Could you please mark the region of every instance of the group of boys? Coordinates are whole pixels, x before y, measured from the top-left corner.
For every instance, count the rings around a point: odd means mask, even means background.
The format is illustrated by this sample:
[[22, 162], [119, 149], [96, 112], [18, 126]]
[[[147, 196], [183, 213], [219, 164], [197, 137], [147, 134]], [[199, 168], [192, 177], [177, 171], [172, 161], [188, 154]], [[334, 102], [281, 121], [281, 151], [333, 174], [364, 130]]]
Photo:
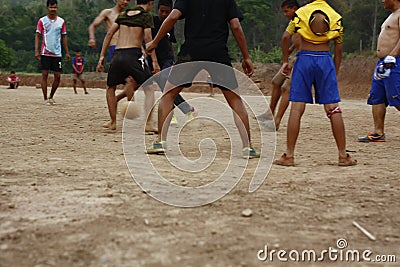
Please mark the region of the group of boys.
[[[117, 84], [127, 84], [122, 96], [127, 96], [129, 100], [133, 98], [134, 91], [152, 75], [146, 66], [141, 43], [146, 42], [145, 51], [152, 58], [153, 73], [165, 68], [193, 61], [207, 61], [232, 66], [226, 43], [229, 35], [229, 25], [243, 57], [242, 66], [245, 74], [251, 76], [254, 70], [240, 22], [243, 18], [235, 0], [191, 1], [177, 0], [172, 9], [172, 1], [161, 0], [157, 10], [164, 13], [154, 20], [150, 14], [154, 2], [147, 0], [137, 0], [137, 5], [132, 9], [125, 9], [130, 1], [126, 0], [118, 0], [117, 5], [120, 9], [112, 11], [107, 14], [102, 12], [89, 29], [89, 46], [94, 44], [94, 28], [103, 20], [108, 21], [108, 31], [103, 43], [97, 70], [103, 70], [105, 52], [111, 49], [112, 58], [107, 79], [107, 100], [111, 121], [105, 126], [111, 129], [116, 129], [116, 107], [119, 97], [114, 95]], [[299, 133], [301, 118], [305, 110], [306, 103], [314, 103], [312, 87], [315, 91], [315, 102], [323, 105], [330, 122], [338, 150], [338, 166], [350, 166], [358, 164], [346, 151], [346, 140], [337, 81], [337, 77], [342, 59], [343, 39], [343, 30], [342, 17], [324, 0], [311, 0], [309, 4], [300, 8], [296, 0], [284, 0], [281, 5], [285, 15], [290, 21], [282, 38], [282, 54], [283, 64], [279, 73], [273, 79], [274, 86], [271, 102], [272, 115], [267, 113], [260, 115], [258, 119], [272, 119], [275, 114], [275, 126], [277, 129], [290, 100], [291, 106], [287, 129], [287, 150], [274, 164], [289, 166], [294, 166], [294, 151]], [[384, 7], [392, 12], [383, 25], [378, 39], [377, 54], [380, 59], [375, 69], [368, 104], [372, 105], [375, 130], [360, 138], [359, 142], [376, 142], [385, 141], [384, 121], [387, 104], [400, 110], [400, 64], [397, 63], [400, 56], [400, 0], [383, 0]], [[65, 22], [55, 15], [57, 8], [57, 0], [47, 0], [48, 15], [39, 20], [35, 42], [35, 57], [42, 62], [42, 87], [45, 101], [47, 98], [47, 75], [49, 69], [54, 71], [55, 78], [48, 102], [54, 102], [53, 97], [58, 85], [61, 68], [61, 40], [69, 61], [69, 56], [66, 34]], [[174, 104], [181, 107], [179, 94], [183, 87], [179, 82], [193, 77], [178, 77], [186, 74], [175, 75], [172, 67], [168, 77], [164, 77], [159, 84], [164, 92], [159, 104], [158, 113], [158, 140], [145, 149], [148, 154], [161, 154], [165, 152], [166, 138]], [[248, 116], [241, 98], [234, 90], [238, 83], [234, 83], [231, 87], [219, 87], [234, 112], [234, 120], [239, 129], [243, 147], [243, 158], [256, 158], [261, 155], [251, 146], [250, 130]], [[178, 54], [177, 62], [173, 62], [173, 50], [164, 61], [159, 52], [165, 50], [163, 41], [167, 35], [169, 47], [174, 40], [172, 33], [176, 21], [185, 17], [185, 41]], [[39, 37], [48, 34], [55, 34], [54, 43], [42, 42], [42, 48], [39, 53]], [[289, 62], [289, 55], [295, 48], [297, 52], [294, 67]], [[216, 74], [212, 81], [218, 85], [223, 83]], [[330, 51], [330, 41], [334, 42], [334, 58]], [[281, 102], [278, 113], [274, 112], [281, 95]], [[189, 106], [186, 111], [195, 112], [194, 108]], [[119, 38], [113, 40], [119, 30]], [[286, 82], [291, 78], [291, 85]]]

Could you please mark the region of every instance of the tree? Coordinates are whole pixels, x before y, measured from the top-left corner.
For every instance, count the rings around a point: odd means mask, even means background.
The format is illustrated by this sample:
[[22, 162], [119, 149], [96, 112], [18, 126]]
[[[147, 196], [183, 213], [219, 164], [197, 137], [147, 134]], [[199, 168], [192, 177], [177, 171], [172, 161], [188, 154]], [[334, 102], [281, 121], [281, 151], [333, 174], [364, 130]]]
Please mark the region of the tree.
[[6, 68], [11, 65], [12, 60], [14, 56], [13, 51], [11, 48], [7, 47], [5, 41], [1, 39], [0, 40], [0, 69], [2, 69]]

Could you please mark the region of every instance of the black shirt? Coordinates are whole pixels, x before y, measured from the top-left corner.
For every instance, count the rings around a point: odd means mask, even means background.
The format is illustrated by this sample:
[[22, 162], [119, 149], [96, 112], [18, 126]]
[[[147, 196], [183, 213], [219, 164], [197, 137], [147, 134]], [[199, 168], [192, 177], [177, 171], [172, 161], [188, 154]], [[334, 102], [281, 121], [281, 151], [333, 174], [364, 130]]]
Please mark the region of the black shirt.
[[[160, 40], [156, 49], [156, 53], [157, 59], [160, 65], [166, 60], [174, 59], [174, 56], [173, 51], [171, 47], [171, 43], [176, 43], [176, 39], [174, 33], [174, 29], [172, 29], [164, 38]], [[162, 22], [159, 18], [158, 16], [153, 16], [154, 26], [152, 30], [152, 34], [153, 38], [155, 37], [160, 28], [162, 24]]]
[[[117, 18], [115, 22], [120, 25], [124, 25], [130, 27], [141, 27], [145, 29], [146, 28], [152, 28], [154, 27], [151, 14], [143, 9], [142, 7], [136, 7], [132, 9], [128, 9], [120, 14]], [[128, 15], [130, 11], [134, 11], [139, 12], [135, 15]]]
[[231, 19], [237, 18], [242, 21], [243, 17], [239, 10], [235, 0], [177, 0], [174, 5], [174, 9], [178, 9], [182, 14], [182, 19], [185, 18], [185, 28], [184, 32], [185, 38], [185, 48], [188, 49], [189, 53], [205, 53], [210, 54], [210, 52], [227, 51], [227, 42], [229, 34], [229, 29], [228, 24]]

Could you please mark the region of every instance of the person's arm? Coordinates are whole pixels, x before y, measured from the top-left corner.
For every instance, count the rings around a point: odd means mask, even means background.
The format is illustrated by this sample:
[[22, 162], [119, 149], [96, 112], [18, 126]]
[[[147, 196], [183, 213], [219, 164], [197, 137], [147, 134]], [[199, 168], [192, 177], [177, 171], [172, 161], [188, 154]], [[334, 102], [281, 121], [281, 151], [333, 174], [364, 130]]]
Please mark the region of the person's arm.
[[68, 43], [67, 35], [65, 34], [63, 34], [61, 38], [62, 38], [62, 43], [65, 50], [66, 56], [67, 61], [70, 61], [70, 56], [69, 52]]
[[291, 35], [289, 32], [285, 31], [282, 36], [281, 47], [282, 45], [282, 64], [281, 71], [284, 76], [288, 77], [290, 74], [291, 70], [291, 66], [289, 65], [290, 45]]
[[72, 67], [75, 73], [79, 74], [79, 72], [75, 65], [75, 61], [76, 60], [72, 59]]
[[399, 40], [394, 48], [389, 54], [390, 56], [397, 57], [399, 54], [400, 56], [400, 38]]
[[113, 23], [106, 35], [103, 42], [102, 49], [100, 53], [100, 56], [97, 67], [96, 68], [97, 71], [104, 71], [104, 57], [108, 47], [114, 34], [118, 31], [119, 27], [120, 26], [116, 23]]
[[179, 19], [182, 15], [181, 11], [177, 9], [173, 9], [166, 19], [163, 22], [160, 28], [155, 37], [151, 42], [147, 43], [146, 44], [146, 53], [150, 55], [157, 47], [157, 46], [160, 41], [168, 32], [172, 30], [175, 24]]
[[249, 54], [246, 41], [245, 36], [238, 18], [234, 18], [230, 20], [230, 24], [231, 30], [236, 41], [238, 45], [243, 57], [242, 66], [244, 72], [249, 78], [254, 72], [254, 67]]
[[335, 64], [336, 75], [338, 76], [341, 63], [342, 59], [343, 47], [343, 43], [336, 43], [335, 41], [334, 50], [334, 66]]
[[35, 58], [38, 60], [40, 60], [40, 53], [39, 49], [40, 45], [40, 40], [41, 34], [37, 32], [36, 31], [35, 37], [35, 41], [34, 45], [35, 47]]
[[78, 73], [82, 74], [84, 71], [85, 61], [83, 60], [81, 68], [81, 71]]
[[88, 46], [93, 47], [97, 46], [96, 45], [95, 34], [95, 29], [107, 18], [106, 14], [107, 15], [108, 10], [103, 10], [94, 20], [90, 25], [88, 29], [89, 35], [89, 37]]
[[[159, 66], [155, 50], [153, 50], [150, 54], [152, 62], [153, 67], [153, 71], [154, 73], [158, 73], [160, 70], [160, 66]], [[148, 28], [144, 29], [144, 39], [145, 43], [148, 43], [152, 41], [152, 35], [151, 28]]]

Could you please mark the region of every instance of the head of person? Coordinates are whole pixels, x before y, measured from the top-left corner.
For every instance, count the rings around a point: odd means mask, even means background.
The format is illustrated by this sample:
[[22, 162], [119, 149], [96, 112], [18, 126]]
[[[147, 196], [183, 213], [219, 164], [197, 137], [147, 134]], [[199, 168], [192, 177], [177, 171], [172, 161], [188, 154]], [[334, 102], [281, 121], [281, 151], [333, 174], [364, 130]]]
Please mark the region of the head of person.
[[284, 14], [284, 16], [290, 20], [293, 18], [294, 14], [296, 11], [300, 6], [297, 0], [284, 0], [283, 2], [282, 0], [281, 8]]
[[382, 2], [384, 6], [385, 9], [394, 11], [396, 9], [400, 6], [400, 0], [382, 0]]
[[56, 15], [58, 7], [58, 3], [57, 0], [47, 0], [46, 7], [47, 10], [49, 15], [54, 15], [52, 16]]
[[151, 11], [151, 10], [153, 6], [154, 0], [137, 0], [136, 3], [137, 1], [137, 5], [143, 5], [147, 6], [145, 8], [146, 11]]
[[9, 76], [13, 77], [14, 75], [15, 77], [15, 71], [11, 71]]
[[172, 9], [172, 0], [160, 0], [158, 4], [158, 16], [161, 21], [164, 21], [168, 16], [171, 13]]
[[118, 0], [116, 4], [117, 5], [119, 9], [124, 10], [129, 5], [130, 1], [131, 0]]
[[75, 55], [78, 57], [81, 57], [81, 50], [80, 49], [76, 49], [75, 51]]

